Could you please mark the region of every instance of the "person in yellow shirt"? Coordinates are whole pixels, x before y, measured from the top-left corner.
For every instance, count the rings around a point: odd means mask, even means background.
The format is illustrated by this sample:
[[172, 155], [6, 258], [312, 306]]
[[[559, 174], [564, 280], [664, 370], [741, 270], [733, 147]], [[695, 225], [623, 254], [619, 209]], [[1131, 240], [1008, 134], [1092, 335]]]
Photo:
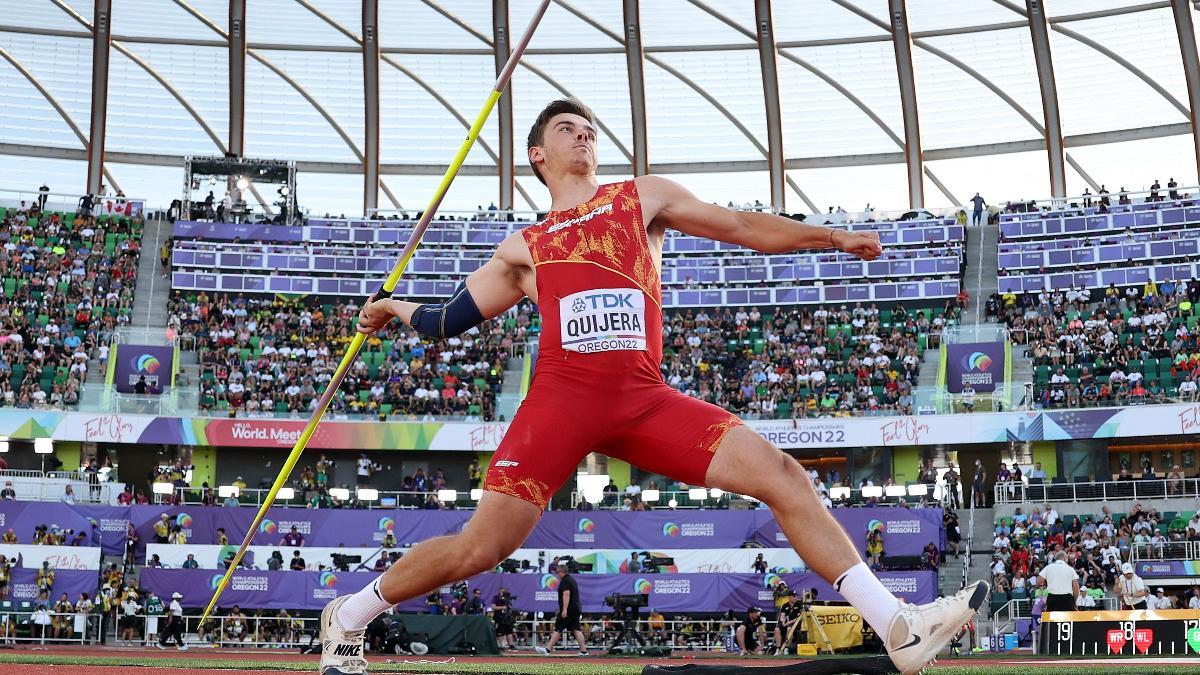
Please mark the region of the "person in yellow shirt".
[[656, 644], [661, 644], [666, 635], [665, 617], [655, 609], [651, 608], [647, 621], [647, 625], [651, 636], [651, 640]]
[[47, 592], [51, 591], [55, 578], [55, 571], [49, 567], [49, 561], [43, 561], [42, 565], [37, 574], [36, 585], [38, 590]]
[[4, 555], [0, 555], [0, 600], [7, 599], [9, 591], [9, 586], [11, 578], [11, 565]]
[[12, 528], [9, 528], [0, 538], [0, 543], [7, 544], [17, 544], [18, 542], [17, 536]]
[[153, 527], [155, 535], [155, 543], [167, 543], [170, 532], [169, 516], [164, 512], [160, 517], [159, 521], [155, 522]]

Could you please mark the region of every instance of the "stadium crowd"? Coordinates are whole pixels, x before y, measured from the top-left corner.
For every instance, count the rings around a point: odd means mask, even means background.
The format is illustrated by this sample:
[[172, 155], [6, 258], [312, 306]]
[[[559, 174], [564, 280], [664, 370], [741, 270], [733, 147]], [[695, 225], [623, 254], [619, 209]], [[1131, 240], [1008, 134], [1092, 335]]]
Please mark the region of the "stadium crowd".
[[1031, 359], [1035, 369], [1035, 402], [1045, 408], [1158, 403], [1170, 398], [1195, 402], [1200, 371], [1200, 328], [1194, 306], [1200, 298], [1200, 282], [1193, 280], [1187, 283], [1170, 281], [1119, 288], [1112, 286], [1104, 290], [1072, 289], [1020, 294], [1012, 293], [994, 294], [985, 302], [986, 314], [1006, 323], [1013, 343]]
[[890, 310], [880, 310], [876, 304], [832, 307], [768, 308], [765, 314], [756, 307], [712, 310], [675, 310], [664, 319], [664, 357], [662, 367], [665, 380], [680, 391], [721, 406], [748, 419], [765, 419], [866, 414], [910, 414], [925, 348], [939, 346], [941, 330], [959, 315], [958, 300], [950, 300], [942, 311], [909, 311], [899, 302]]
[[39, 202], [14, 208], [0, 208], [0, 281], [4, 288], [0, 300], [0, 406], [42, 409], [60, 409], [78, 404], [90, 357], [107, 360], [108, 335], [130, 320], [140, 250], [141, 218], [97, 218], [90, 215], [40, 211]]
[[[322, 304], [315, 299], [291, 300], [175, 291], [169, 303], [170, 323], [185, 345], [195, 344], [201, 366], [200, 409], [235, 410], [243, 414], [304, 413], [312, 410], [324, 385], [330, 381], [345, 348], [353, 338], [359, 305], [346, 303]], [[539, 329], [538, 319], [526, 305], [519, 310], [480, 325], [463, 335], [442, 341], [425, 339], [398, 323], [385, 333], [372, 335], [342, 384], [343, 395], [334, 398], [329, 411], [415, 418], [431, 415], [467, 416], [487, 420], [495, 419], [495, 396], [500, 391], [507, 362]]]

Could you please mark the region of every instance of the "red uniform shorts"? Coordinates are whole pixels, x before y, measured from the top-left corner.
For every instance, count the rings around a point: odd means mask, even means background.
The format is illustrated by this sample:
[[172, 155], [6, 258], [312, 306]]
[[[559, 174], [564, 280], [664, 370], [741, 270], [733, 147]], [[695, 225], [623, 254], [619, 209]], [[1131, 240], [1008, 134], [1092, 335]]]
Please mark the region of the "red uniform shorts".
[[509, 427], [490, 465], [484, 488], [515, 496], [545, 508], [550, 498], [576, 470], [583, 457], [594, 451], [691, 485], [704, 485], [707, 468], [727, 431], [743, 423], [738, 417], [716, 406], [688, 396], [663, 383], [619, 373], [608, 375], [590, 375], [586, 384], [551, 373], [540, 373]]

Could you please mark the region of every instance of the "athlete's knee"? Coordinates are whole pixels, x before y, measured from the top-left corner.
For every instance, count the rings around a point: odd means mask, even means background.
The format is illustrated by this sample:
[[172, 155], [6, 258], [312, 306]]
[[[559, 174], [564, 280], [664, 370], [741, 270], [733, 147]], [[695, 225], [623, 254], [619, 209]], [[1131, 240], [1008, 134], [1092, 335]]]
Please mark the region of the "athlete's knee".
[[514, 549], [510, 548], [505, 544], [496, 540], [481, 540], [473, 541], [460, 534], [460, 539], [458, 563], [465, 576], [470, 576], [491, 570], [506, 558]]

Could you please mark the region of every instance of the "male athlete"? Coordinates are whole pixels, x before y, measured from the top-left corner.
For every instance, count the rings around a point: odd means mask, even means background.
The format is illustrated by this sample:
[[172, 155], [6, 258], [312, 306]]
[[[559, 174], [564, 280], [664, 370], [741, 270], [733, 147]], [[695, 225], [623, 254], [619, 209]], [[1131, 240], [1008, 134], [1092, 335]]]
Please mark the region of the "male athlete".
[[541, 112], [528, 135], [528, 161], [552, 194], [551, 209], [545, 219], [505, 238], [488, 262], [470, 275], [444, 304], [419, 304], [391, 299], [372, 299], [362, 308], [357, 329], [369, 335], [397, 317], [425, 336], [450, 337], [503, 313], [527, 296], [539, 306], [543, 327], [533, 383], [494, 456], [477, 509], [461, 533], [422, 542], [363, 591], [333, 600], [322, 613], [323, 675], [364, 674], [363, 630], [373, 618], [395, 604], [495, 567], [526, 540], [549, 500], [589, 452], [597, 451], [691, 485], [702, 485], [756, 498], [769, 505], [786, 536], [809, 566], [846, 598], [881, 636], [894, 663], [905, 674], [918, 672], [976, 612], [988, 593], [982, 581], [951, 597], [920, 607], [901, 602], [871, 573], [848, 536], [823, 506], [802, 466], [723, 409], [683, 394], [665, 384], [660, 375], [662, 314], [659, 271], [667, 228], [768, 253], [835, 248], [869, 261], [882, 253], [878, 236], [809, 225], [771, 214], [732, 211], [703, 202], [675, 182], [652, 175], [600, 186], [597, 181], [596, 131], [592, 112], [576, 100], [553, 101]]

